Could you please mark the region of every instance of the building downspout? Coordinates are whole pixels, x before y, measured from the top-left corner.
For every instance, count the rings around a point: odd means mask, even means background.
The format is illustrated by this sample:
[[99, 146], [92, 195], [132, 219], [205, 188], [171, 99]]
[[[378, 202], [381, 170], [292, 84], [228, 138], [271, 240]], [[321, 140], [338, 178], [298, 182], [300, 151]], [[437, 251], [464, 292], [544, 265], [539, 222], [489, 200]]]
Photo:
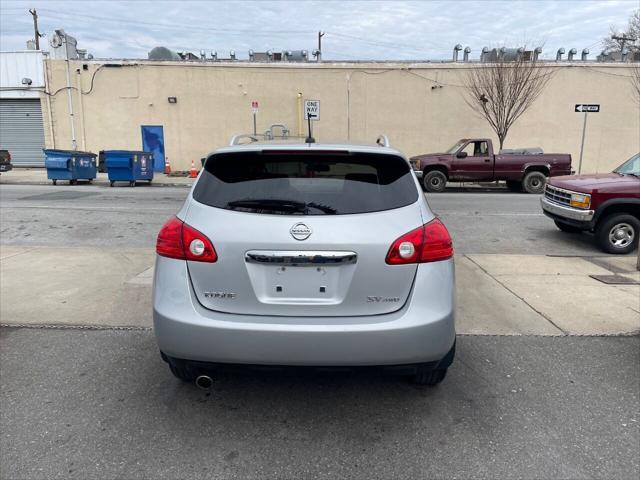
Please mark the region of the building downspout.
[[303, 128], [303, 94], [300, 92], [298, 92], [297, 97], [297, 114], [298, 132], [298, 136], [302, 136], [304, 135]]
[[46, 60], [44, 63], [45, 68], [44, 69], [45, 95], [46, 99], [48, 128], [50, 137], [50, 145], [52, 149], [56, 149], [53, 124], [52, 105], [50, 91], [49, 75], [50, 61]]
[[81, 135], [82, 150], [86, 152], [86, 137], [85, 130], [84, 113], [83, 102], [82, 85], [82, 81], [81, 83], [82, 77], [79, 69], [77, 72], [77, 89], [79, 100], [80, 125]]

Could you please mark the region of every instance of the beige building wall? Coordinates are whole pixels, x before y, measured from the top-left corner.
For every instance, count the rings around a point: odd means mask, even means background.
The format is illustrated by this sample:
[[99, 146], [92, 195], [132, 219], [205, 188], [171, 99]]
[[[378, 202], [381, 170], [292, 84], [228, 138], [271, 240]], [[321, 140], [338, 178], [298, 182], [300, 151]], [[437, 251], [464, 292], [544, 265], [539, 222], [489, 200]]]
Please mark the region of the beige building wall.
[[[227, 144], [232, 134], [252, 132], [251, 100], [259, 100], [258, 131], [262, 132], [273, 123], [285, 123], [293, 133], [298, 133], [300, 114], [298, 97], [321, 100], [321, 121], [314, 123], [314, 135], [318, 141], [371, 142], [381, 133], [387, 134], [393, 146], [408, 155], [445, 150], [459, 138], [481, 136], [497, 139], [486, 122], [471, 111], [464, 101], [463, 77], [470, 64], [350, 63], [280, 64], [120, 61], [70, 61], [69, 65], [73, 99], [74, 119], [78, 148], [95, 152], [105, 149], [142, 149], [140, 125], [163, 125], [166, 153], [174, 170], [185, 170], [209, 152]], [[640, 110], [631, 93], [631, 67], [623, 64], [566, 63], [550, 64], [556, 73], [537, 102], [511, 129], [504, 148], [541, 147], [547, 152], [569, 152], [572, 156], [575, 169], [578, 164], [583, 116], [573, 111], [576, 103], [600, 103], [601, 113], [589, 114], [582, 172], [607, 172], [640, 149]], [[46, 60], [46, 72], [50, 92], [58, 92], [43, 103], [47, 147], [71, 148], [70, 120], [67, 102], [65, 60]], [[168, 104], [168, 97], [177, 97], [177, 104]]]

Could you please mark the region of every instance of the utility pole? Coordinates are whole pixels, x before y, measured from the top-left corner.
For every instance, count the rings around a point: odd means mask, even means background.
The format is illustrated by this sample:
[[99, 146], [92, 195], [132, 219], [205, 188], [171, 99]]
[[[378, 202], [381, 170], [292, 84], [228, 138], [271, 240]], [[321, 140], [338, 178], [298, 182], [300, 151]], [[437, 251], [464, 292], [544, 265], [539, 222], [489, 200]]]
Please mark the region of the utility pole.
[[627, 41], [634, 42], [637, 40], [635, 37], [630, 37], [623, 33], [622, 35], [614, 35], [610, 38], [619, 42], [621, 47], [620, 46], [621, 56], [624, 52], [624, 48]]
[[319, 31], [318, 34], [318, 51], [321, 52], [322, 52], [321, 44], [322, 40], [322, 38], [325, 34], [325, 32]]
[[33, 18], [34, 28], [34, 33], [36, 50], [40, 50], [40, 46], [39, 41], [40, 37], [41, 37], [45, 36], [39, 32], [38, 27], [38, 17], [36, 9], [34, 8], [35, 9], [30, 9], [29, 11]]

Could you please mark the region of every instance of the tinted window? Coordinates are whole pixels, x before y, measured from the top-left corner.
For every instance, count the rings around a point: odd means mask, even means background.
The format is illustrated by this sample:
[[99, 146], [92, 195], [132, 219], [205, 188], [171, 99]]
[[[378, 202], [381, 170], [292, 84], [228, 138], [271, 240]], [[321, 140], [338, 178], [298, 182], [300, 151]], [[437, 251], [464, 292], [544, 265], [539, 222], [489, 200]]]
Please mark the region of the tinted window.
[[409, 165], [403, 158], [392, 155], [342, 152], [296, 151], [267, 151], [261, 152], [240, 152], [216, 154], [209, 157], [193, 194], [196, 201], [215, 207], [247, 212], [271, 214], [303, 214], [310, 215], [363, 213], [386, 210], [402, 207], [418, 201], [418, 193]]

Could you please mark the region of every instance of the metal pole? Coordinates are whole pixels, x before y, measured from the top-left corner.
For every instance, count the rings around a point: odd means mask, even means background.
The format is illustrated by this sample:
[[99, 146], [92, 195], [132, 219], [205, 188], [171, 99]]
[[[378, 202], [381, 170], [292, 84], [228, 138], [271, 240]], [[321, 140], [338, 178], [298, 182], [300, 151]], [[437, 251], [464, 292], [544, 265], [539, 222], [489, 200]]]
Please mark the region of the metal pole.
[[33, 18], [34, 28], [34, 32], [35, 44], [36, 50], [40, 50], [39, 39], [41, 35], [38, 29], [38, 17], [36, 9], [35, 8], [29, 10]]
[[583, 128], [582, 133], [582, 137], [579, 162], [578, 170], [578, 174], [581, 174], [581, 169], [583, 157], [584, 144], [585, 140], [585, 136], [587, 120], [587, 111], [585, 111], [584, 114]]
[[70, 63], [68, 55], [68, 48], [66, 36], [64, 36], [64, 43], [66, 63], [66, 75], [68, 98], [68, 105], [70, 120], [70, 126], [72, 145], [72, 150], [77, 150], [77, 146], [75, 130], [74, 117], [72, 95], [71, 89], [70, 72]]
[[253, 113], [253, 134], [256, 135], [257, 133], [257, 118], [256, 120], [257, 115], [255, 111]]

